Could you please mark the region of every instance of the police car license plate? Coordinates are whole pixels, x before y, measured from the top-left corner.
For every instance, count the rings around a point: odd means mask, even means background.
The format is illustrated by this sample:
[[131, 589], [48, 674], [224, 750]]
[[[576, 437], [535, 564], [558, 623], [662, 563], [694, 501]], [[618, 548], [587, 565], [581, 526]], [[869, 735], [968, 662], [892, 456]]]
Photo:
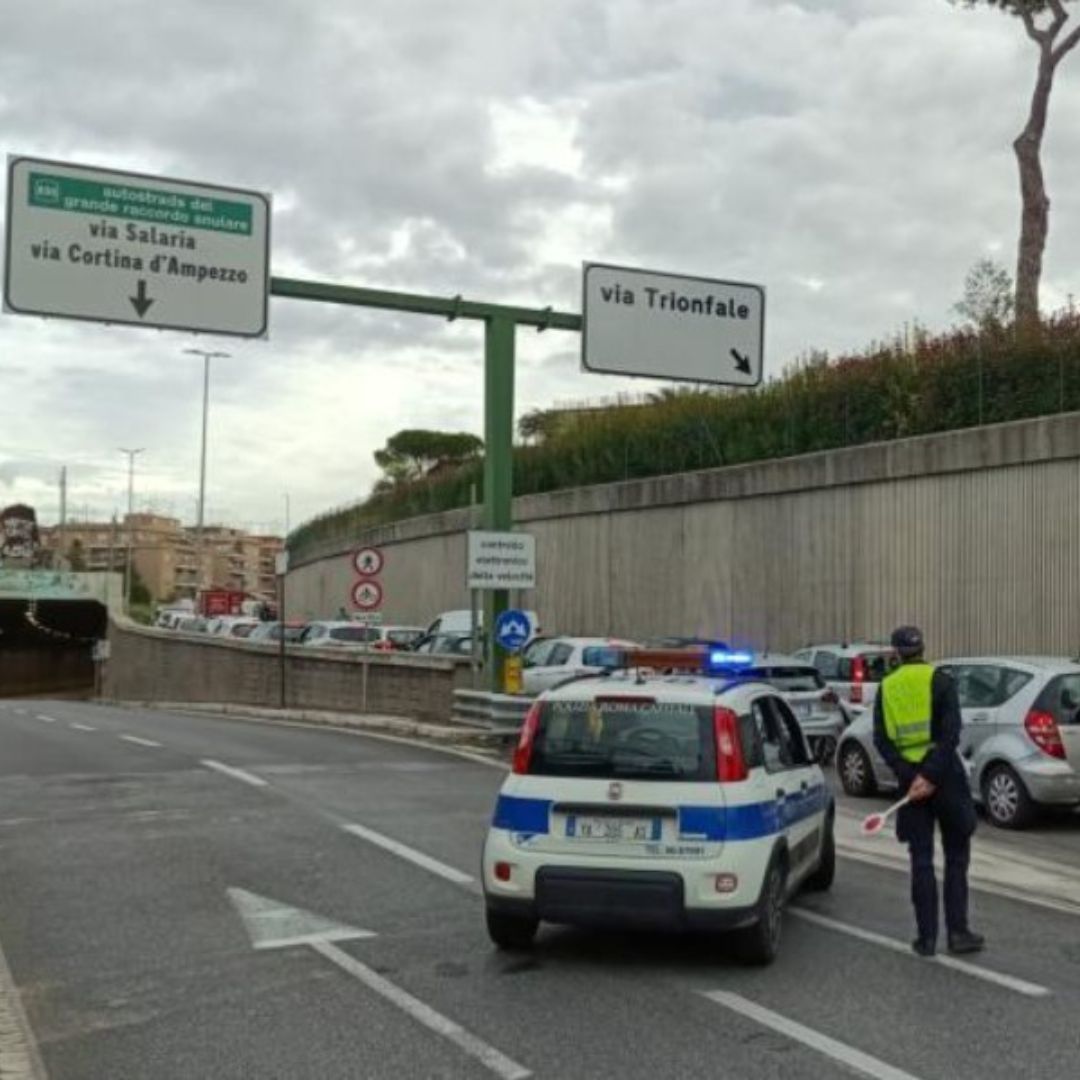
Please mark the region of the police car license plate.
[[570, 815], [567, 819], [566, 834], [568, 838], [584, 840], [612, 842], [645, 842], [661, 840], [661, 822], [659, 818], [636, 818]]

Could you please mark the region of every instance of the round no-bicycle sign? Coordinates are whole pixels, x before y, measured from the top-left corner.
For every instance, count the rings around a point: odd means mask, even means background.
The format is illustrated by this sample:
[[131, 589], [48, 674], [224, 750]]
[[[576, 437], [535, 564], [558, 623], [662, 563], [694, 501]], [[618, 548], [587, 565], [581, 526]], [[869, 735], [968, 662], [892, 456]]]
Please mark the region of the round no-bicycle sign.
[[363, 577], [376, 577], [381, 571], [384, 564], [384, 557], [380, 549], [372, 546], [365, 546], [356, 551], [353, 557], [353, 565], [356, 572]]
[[381, 606], [383, 598], [383, 591], [378, 582], [367, 580], [360, 580], [354, 584], [351, 595], [354, 606], [361, 611], [374, 611]]

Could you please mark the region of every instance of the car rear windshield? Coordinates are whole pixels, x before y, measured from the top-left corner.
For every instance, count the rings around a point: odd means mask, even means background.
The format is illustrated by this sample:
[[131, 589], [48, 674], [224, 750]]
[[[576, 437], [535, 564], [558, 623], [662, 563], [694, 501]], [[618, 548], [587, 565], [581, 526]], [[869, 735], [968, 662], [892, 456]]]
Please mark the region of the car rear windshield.
[[595, 701], [556, 701], [543, 704], [529, 770], [532, 774], [592, 778], [622, 778], [694, 781], [716, 779], [715, 753], [712, 711], [709, 707], [641, 700], [611, 700]]
[[856, 660], [861, 661], [863, 673], [862, 681], [872, 683], [879, 683], [889, 674], [896, 665], [896, 656], [892, 653], [886, 652], [865, 652], [854, 658], [850, 657], [843, 657], [839, 658], [838, 680], [845, 682], [855, 682], [855, 668]]
[[751, 668], [747, 673], [749, 677], [766, 682], [780, 690], [787, 692], [805, 692], [825, 689], [826, 682], [816, 668], [811, 666], [769, 666]]
[[329, 632], [329, 636], [332, 640], [354, 642], [370, 642], [378, 640], [379, 632], [376, 628], [361, 626], [333, 627]]
[[1080, 724], [1080, 673], [1057, 676], [1052, 679], [1041, 692], [1035, 707], [1040, 710], [1050, 712], [1059, 724]]
[[613, 646], [592, 646], [583, 648], [582, 657], [583, 666], [614, 669], [622, 666], [623, 660], [623, 650]]

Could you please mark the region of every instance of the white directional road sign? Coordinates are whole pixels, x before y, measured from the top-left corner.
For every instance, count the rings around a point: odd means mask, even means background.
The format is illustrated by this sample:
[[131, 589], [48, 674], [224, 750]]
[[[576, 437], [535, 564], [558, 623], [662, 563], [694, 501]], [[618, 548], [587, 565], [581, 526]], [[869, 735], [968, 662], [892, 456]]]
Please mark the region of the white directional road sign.
[[593, 263], [583, 266], [583, 303], [582, 366], [586, 371], [752, 387], [762, 380], [765, 298], [763, 286], [661, 273]]
[[253, 337], [266, 335], [268, 320], [270, 199], [255, 192], [21, 157], [10, 157], [8, 175], [4, 287], [4, 310], [14, 313]]

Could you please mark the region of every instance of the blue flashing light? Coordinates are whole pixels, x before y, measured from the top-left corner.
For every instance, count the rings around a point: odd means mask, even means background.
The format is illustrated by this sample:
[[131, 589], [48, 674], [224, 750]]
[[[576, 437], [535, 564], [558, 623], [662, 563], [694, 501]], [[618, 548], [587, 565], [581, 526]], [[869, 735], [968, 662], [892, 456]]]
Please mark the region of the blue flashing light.
[[733, 668], [745, 668], [751, 666], [754, 660], [753, 654], [747, 651], [732, 650], [724, 648], [713, 648], [708, 651], [707, 667], [710, 671], [718, 669], [729, 670]]

